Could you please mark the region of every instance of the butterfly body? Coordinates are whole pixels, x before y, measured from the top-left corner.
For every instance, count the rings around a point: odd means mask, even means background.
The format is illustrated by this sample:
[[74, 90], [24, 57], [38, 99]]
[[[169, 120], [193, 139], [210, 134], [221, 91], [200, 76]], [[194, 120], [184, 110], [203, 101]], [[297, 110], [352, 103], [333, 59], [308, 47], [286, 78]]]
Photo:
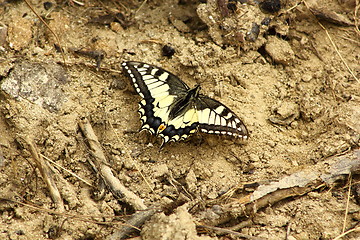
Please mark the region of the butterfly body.
[[162, 146], [169, 141], [177, 141], [185, 139], [192, 134], [198, 131], [209, 133], [228, 135], [248, 139], [248, 132], [246, 127], [238, 117], [228, 108], [219, 102], [200, 93], [200, 84], [191, 89], [175, 75], [161, 68], [149, 64], [138, 62], [125, 62], [122, 64], [125, 74], [131, 79], [135, 89], [142, 99], [139, 103], [139, 111], [141, 118], [142, 125], [141, 130], [147, 130], [153, 134], [161, 137], [164, 140]]

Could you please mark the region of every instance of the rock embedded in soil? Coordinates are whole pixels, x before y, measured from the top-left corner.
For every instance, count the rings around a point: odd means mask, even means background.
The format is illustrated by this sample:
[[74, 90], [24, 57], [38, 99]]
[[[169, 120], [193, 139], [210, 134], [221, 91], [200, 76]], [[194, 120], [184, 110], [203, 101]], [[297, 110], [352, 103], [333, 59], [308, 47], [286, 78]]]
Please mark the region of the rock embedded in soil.
[[65, 94], [61, 87], [63, 85], [67, 82], [68, 77], [65, 71], [61, 66], [54, 64], [24, 62], [15, 66], [7, 78], [2, 81], [0, 88], [2, 90], [17, 100], [26, 99], [52, 112], [60, 109], [65, 99]]
[[267, 53], [268, 53], [275, 63], [286, 65], [290, 65], [293, 61], [295, 59], [295, 55], [294, 52], [288, 42], [279, 38], [275, 36], [270, 36], [267, 43], [266, 42], [265, 49]]
[[160, 240], [168, 240], [166, 239], [179, 240], [189, 239], [196, 240], [207, 240], [216, 239], [208, 236], [197, 236], [196, 226], [193, 218], [191, 214], [187, 212], [186, 205], [183, 205], [175, 210], [174, 214], [167, 216], [163, 213], [156, 214], [147, 222], [145, 224], [141, 232], [141, 236], [143, 240], [151, 240], [155, 239]]
[[299, 108], [298, 104], [295, 103], [290, 101], [283, 101], [278, 104], [278, 105], [274, 107], [272, 116], [270, 116], [269, 120], [273, 123], [283, 125], [290, 125], [295, 119], [299, 118], [300, 115]]

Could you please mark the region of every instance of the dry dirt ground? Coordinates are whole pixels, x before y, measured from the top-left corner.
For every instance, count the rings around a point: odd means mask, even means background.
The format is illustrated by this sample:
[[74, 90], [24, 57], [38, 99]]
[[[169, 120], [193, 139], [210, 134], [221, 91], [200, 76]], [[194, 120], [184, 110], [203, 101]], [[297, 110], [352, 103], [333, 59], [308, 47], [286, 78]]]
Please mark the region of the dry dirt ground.
[[[156, 214], [129, 237], [148, 239], [242, 239], [241, 237], [195, 226], [201, 224], [224, 228], [247, 222], [236, 232], [261, 239], [333, 239], [344, 231], [358, 227], [360, 216], [358, 177], [354, 176], [336, 185], [322, 187], [305, 195], [287, 199], [266, 207], [251, 215], [239, 217], [241, 210], [235, 208], [229, 221], [215, 224], [223, 212], [221, 200], [215, 206], [207, 203], [217, 200], [230, 189], [247, 184], [263, 184], [280, 179], [303, 169], [308, 169], [332, 156], [352, 151], [359, 147], [360, 125], [360, 34], [356, 27], [360, 17], [355, 15], [357, 1], [282, 1], [280, 10], [273, 13], [265, 12], [270, 7], [247, 1], [207, 0], [201, 1], [179, 0], [119, 1], [66, 1], [48, 2], [27, 0], [48, 25], [44, 25], [24, 1], [1, 1], [0, 6], [0, 214], [0, 239], [104, 239], [116, 231], [133, 211], [132, 207], [118, 199], [105, 188], [88, 162], [93, 156], [78, 125], [80, 119], [88, 118], [101, 144], [115, 176], [148, 206], [168, 209]], [[230, 108], [243, 120], [250, 132], [250, 139], [245, 143], [222, 137], [196, 134], [186, 141], [171, 143], [159, 150], [160, 141], [146, 133], [138, 133], [140, 123], [137, 111], [139, 98], [128, 86], [129, 80], [122, 73], [120, 63], [130, 60], [146, 62], [166, 69], [177, 75], [190, 86], [201, 84], [203, 93], [220, 101]], [[64, 202], [64, 211], [59, 211], [54, 204], [29, 148], [28, 142], [33, 142], [35, 147], [56, 173], [55, 181]], [[360, 231], [353, 231], [341, 239], [360, 239]], [[253, 190], [240, 188], [227, 201], [236, 201], [237, 194]], [[105, 189], [104, 196], [95, 198], [93, 192], [100, 189]], [[166, 44], [176, 51], [172, 57], [170, 51], [161, 51]], [[354, 189], [348, 192], [350, 179]], [[60, 50], [64, 51], [66, 66]], [[90, 182], [89, 186], [78, 177]]]

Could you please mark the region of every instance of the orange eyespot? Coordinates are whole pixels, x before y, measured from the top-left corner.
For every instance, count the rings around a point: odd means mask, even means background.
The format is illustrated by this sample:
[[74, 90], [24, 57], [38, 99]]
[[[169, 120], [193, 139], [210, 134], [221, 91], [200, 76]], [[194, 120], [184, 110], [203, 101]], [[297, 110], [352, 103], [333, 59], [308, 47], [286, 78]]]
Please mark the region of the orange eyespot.
[[158, 133], [163, 132], [161, 131], [165, 130], [166, 126], [167, 125], [161, 124], [158, 128]]

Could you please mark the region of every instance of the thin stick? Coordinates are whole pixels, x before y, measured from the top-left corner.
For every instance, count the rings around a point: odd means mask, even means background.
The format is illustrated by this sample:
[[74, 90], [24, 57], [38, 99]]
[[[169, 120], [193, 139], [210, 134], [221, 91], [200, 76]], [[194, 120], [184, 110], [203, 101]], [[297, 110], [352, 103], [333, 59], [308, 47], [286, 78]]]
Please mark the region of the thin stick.
[[[210, 222], [208, 220], [207, 224], [216, 225], [224, 224], [233, 220], [236, 215], [236, 218], [251, 216], [261, 209], [270, 205], [274, 205], [278, 202], [291, 197], [301, 196], [311, 191], [322, 188], [326, 186], [332, 186], [338, 179], [342, 179], [346, 173], [352, 175], [360, 169], [360, 149], [357, 149], [343, 156], [337, 156], [331, 157], [315, 165], [310, 168], [306, 168], [289, 176], [287, 176], [277, 181], [266, 184], [262, 184], [253, 192], [222, 205], [224, 212], [219, 218]], [[235, 215], [234, 215], [233, 210], [234, 209], [243, 209]], [[221, 204], [217, 202], [216, 204]]]
[[351, 182], [352, 180], [351, 176], [351, 172], [348, 177], [349, 179], [348, 195], [346, 204], [346, 208], [345, 213], [344, 220], [343, 224], [342, 233], [344, 233], [346, 228], [346, 223], [349, 207], [350, 196], [351, 190], [351, 184], [352, 186]]
[[338, 240], [350, 233], [356, 231], [360, 231], [360, 227], [356, 227], [356, 228], [351, 229], [345, 232], [333, 239], [334, 240]]
[[345, 36], [342, 36], [342, 38], [349, 41], [353, 43], [355, 43], [359, 45], [360, 45], [360, 41], [357, 41]]
[[247, 220], [240, 222], [240, 223], [230, 227], [224, 228], [226, 229], [234, 231], [237, 231], [243, 228], [248, 227], [254, 224], [253, 220], [251, 219], [247, 219]]
[[323, 29], [327, 35], [336, 52], [346, 67], [350, 73], [354, 78], [357, 82], [360, 82], [360, 81], [355, 75], [351, 69], [348, 65], [344, 58], [343, 58], [336, 45], [333, 41], [330, 35], [325, 27], [318, 21], [318, 23]]
[[298, 7], [302, 2], [303, 1], [300, 1], [293, 6], [286, 10], [286, 12], [289, 12]]
[[111, 169], [108, 165], [107, 160], [96, 135], [95, 134], [88, 120], [86, 119], [80, 121], [79, 124], [81, 130], [87, 139], [91, 150], [94, 156], [95, 166], [98, 168], [100, 175], [111, 191], [114, 195], [131, 205], [135, 210], [146, 210], [147, 208], [142, 199], [132, 192], [125, 187], [119, 180], [119, 179], [114, 176]]
[[123, 239], [128, 235], [135, 229], [140, 230], [139, 227], [141, 227], [145, 222], [146, 221], [154, 215], [157, 211], [156, 209], [149, 209], [145, 211], [140, 211], [136, 213], [126, 222], [127, 226], [124, 226], [119, 230], [114, 231], [114, 233], [108, 236], [107, 236], [106, 240], [114, 240]]
[[61, 46], [60, 40], [58, 36], [50, 27], [44, 20], [35, 10], [32, 6], [28, 1], [29, 0], [24, 0], [25, 2], [31, 10], [40, 20], [49, 30], [54, 36], [55, 37], [57, 42], [60, 47], [60, 49], [62, 56], [64, 65], [66, 66], [65, 54]]
[[44, 208], [34, 205], [14, 200], [10, 199], [2, 198], [0, 198], [0, 201], [6, 201], [15, 203], [35, 210], [41, 212], [45, 212], [49, 214], [65, 217], [74, 219], [78, 219], [82, 221], [95, 223], [98, 224], [105, 224], [110, 225], [119, 224], [124, 226], [131, 227], [134, 229], [139, 230], [137, 227], [129, 225], [125, 223], [120, 222], [108, 221], [99, 221], [87, 220], [90, 218], [102, 218], [100, 219], [109, 218], [118, 218], [121, 216], [109, 215], [87, 215], [71, 214], [67, 212], [61, 212], [49, 209]]
[[287, 228], [286, 235], [285, 239], [288, 240], [289, 240], [290, 235], [291, 231], [291, 222], [289, 222]]
[[136, 10], [134, 15], [136, 15], [145, 4], [147, 1], [148, 0], [144, 0], [138, 9]]
[[38, 169], [39, 169], [41, 175], [49, 191], [51, 197], [58, 211], [62, 212], [65, 210], [64, 207], [63, 201], [57, 187], [53, 178], [52, 177], [52, 172], [47, 164], [42, 158], [38, 151], [38, 150], [30, 139], [25, 139], [25, 140], [29, 146], [30, 150], [30, 151]]
[[263, 238], [255, 237], [248, 235], [237, 232], [230, 230], [222, 228], [216, 227], [205, 225], [197, 225], [195, 226], [209, 229], [216, 231], [221, 232], [228, 234], [233, 234], [235, 236], [244, 238], [252, 240], [266, 240]]
[[82, 2], [76, 0], [72, 0], [73, 2], [81, 6], [82, 6], [86, 5]]
[[107, 239], [120, 239], [130, 233], [135, 229], [137, 229], [141, 227], [145, 221], [155, 214], [158, 210], [154, 208], [148, 209], [141, 199], [131, 191], [125, 188], [121, 183], [112, 173], [111, 168], [106, 165], [107, 161], [103, 152], [100, 144], [88, 120], [85, 119], [79, 122], [80, 129], [88, 140], [89, 145], [95, 157], [96, 165], [98, 167], [100, 175], [111, 190], [113, 194], [117, 196], [122, 199], [129, 204], [136, 210], [142, 210], [132, 215], [132, 216], [123, 227], [107, 237]]
[[74, 173], [70, 171], [53, 161], [44, 155], [43, 154], [39, 154], [48, 161], [55, 165], [56, 166], [72, 175], [78, 179], [86, 184], [91, 187], [95, 187], [92, 184], [85, 180], [81, 178], [81, 177]]

